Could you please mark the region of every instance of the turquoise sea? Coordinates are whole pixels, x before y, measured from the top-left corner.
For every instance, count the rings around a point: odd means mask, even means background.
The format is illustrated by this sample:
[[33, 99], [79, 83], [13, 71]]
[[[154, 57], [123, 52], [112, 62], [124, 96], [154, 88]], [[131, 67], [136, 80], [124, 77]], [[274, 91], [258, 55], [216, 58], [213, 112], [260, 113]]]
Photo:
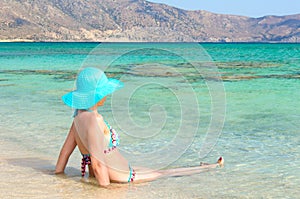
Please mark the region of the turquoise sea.
[[[0, 43], [0, 179], [0, 198], [177, 198], [299, 198], [300, 169], [300, 44], [269, 44], [247, 43], [239, 44], [155, 43]], [[119, 132], [121, 139], [120, 149], [133, 165], [140, 165], [158, 169], [194, 166], [202, 162], [215, 162], [219, 156], [225, 157], [225, 167], [214, 169], [192, 176], [166, 178], [143, 184], [114, 184], [110, 190], [97, 187], [95, 180], [80, 177], [80, 152], [75, 150], [69, 161], [65, 176], [52, 175], [58, 154], [72, 121], [72, 110], [63, 104], [61, 96], [74, 88], [75, 77], [79, 69], [88, 66], [101, 67], [109, 77], [117, 78], [124, 82], [125, 88], [108, 97], [105, 107], [98, 110]]]

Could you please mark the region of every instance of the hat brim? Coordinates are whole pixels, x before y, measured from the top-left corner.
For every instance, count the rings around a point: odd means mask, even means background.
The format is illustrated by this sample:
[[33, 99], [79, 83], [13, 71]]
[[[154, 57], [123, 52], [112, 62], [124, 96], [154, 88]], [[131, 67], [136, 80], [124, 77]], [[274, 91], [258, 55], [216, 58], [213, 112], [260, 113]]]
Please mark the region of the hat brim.
[[65, 104], [73, 108], [80, 109], [87, 109], [93, 106], [106, 96], [123, 87], [124, 85], [123, 83], [116, 79], [108, 79], [108, 81], [105, 85], [100, 88], [97, 88], [93, 91], [88, 91], [84, 92], [75, 90], [68, 93], [62, 96], [62, 99]]

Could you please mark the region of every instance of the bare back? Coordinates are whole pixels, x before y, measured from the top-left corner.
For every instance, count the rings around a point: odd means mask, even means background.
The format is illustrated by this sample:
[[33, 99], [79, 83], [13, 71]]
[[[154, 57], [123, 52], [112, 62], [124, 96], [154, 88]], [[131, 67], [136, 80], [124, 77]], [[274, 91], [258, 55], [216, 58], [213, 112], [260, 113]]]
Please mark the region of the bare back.
[[[127, 179], [129, 170], [128, 166], [128, 162], [121, 154], [118, 149], [114, 150], [107, 154], [103, 154], [108, 145], [109, 139], [109, 133], [104, 133], [109, 130], [104, 121], [101, 115], [85, 111], [78, 114], [74, 119], [74, 131], [75, 139], [79, 149], [82, 154], [90, 154], [102, 162], [108, 167], [111, 180], [120, 181], [119, 177]], [[96, 144], [90, 145], [89, 139], [93, 139]], [[103, 160], [101, 161], [102, 157], [103, 155]]]

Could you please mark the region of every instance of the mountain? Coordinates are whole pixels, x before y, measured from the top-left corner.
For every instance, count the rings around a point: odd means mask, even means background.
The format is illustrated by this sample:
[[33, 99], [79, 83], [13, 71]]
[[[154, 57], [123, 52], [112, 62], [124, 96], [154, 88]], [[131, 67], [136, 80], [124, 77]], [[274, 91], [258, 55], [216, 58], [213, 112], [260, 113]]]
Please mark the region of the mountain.
[[1, 10], [0, 15], [0, 40], [22, 40], [45, 41], [146, 41], [157, 42], [161, 41], [210, 42], [300, 42], [300, 14], [285, 16], [267, 16], [259, 18], [252, 18], [244, 16], [217, 14], [201, 10], [197, 11], [189, 11], [180, 9], [163, 4], [152, 3], [144, 0], [2, 0], [0, 3]]

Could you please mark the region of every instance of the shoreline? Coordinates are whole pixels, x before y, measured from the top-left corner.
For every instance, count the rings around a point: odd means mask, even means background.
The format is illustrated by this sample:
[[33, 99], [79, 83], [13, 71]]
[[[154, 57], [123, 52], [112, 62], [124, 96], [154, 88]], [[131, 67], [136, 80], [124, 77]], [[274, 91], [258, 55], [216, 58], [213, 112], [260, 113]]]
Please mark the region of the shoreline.
[[190, 43], [209, 44], [300, 44], [300, 40], [299, 42], [295, 42], [269, 41], [252, 41], [232, 42], [226, 42], [222, 41], [218, 42], [214, 42], [196, 41], [191, 42], [163, 41], [157, 41], [159, 42], [153, 41], [137, 41], [113, 40], [109, 41], [105, 40], [101, 41], [91, 40], [39, 40], [21, 39], [0, 39], [0, 43]]
[[35, 42], [37, 41], [26, 39], [2, 39], [1, 41], [0, 39], [0, 43], [5, 43], [8, 42], [6, 43], [20, 42]]

